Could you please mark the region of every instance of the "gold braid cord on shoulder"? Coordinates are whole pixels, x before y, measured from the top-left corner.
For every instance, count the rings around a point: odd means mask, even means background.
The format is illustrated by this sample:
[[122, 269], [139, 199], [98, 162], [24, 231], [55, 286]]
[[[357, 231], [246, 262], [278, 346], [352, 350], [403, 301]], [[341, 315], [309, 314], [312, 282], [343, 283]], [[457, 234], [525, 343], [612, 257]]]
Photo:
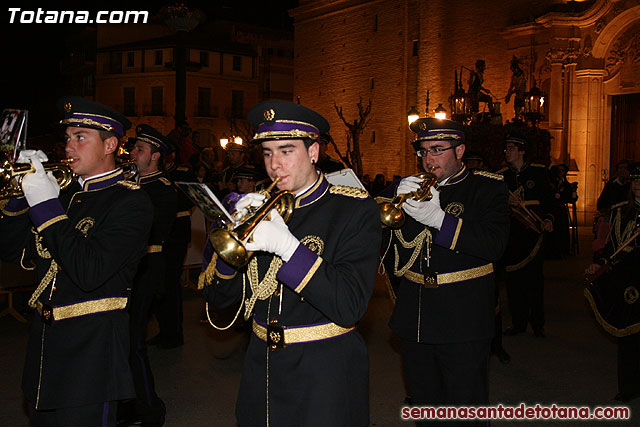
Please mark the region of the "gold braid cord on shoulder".
[[44, 259], [51, 259], [51, 263], [47, 272], [36, 289], [31, 296], [28, 302], [28, 306], [35, 309], [37, 300], [51, 282], [54, 281], [60, 268], [56, 262], [51, 256], [49, 252], [42, 244], [42, 237], [33, 230], [36, 245], [36, 249], [39, 256]]
[[257, 299], [264, 300], [268, 298], [277, 290], [278, 282], [277, 283], [276, 275], [283, 263], [282, 259], [280, 257], [274, 256], [270, 264], [269, 268], [262, 281], [259, 280], [258, 265], [256, 257], [253, 258], [249, 263], [247, 274], [252, 292], [251, 297], [245, 301], [245, 313], [244, 317], [247, 321], [250, 316]]
[[427, 244], [431, 244], [432, 235], [426, 226], [425, 229], [414, 238], [411, 242], [407, 242], [404, 238], [400, 229], [394, 231], [395, 236], [403, 247], [409, 249], [413, 248], [412, 254], [407, 264], [400, 269], [398, 269], [399, 261], [399, 255], [397, 245], [394, 245], [394, 253], [395, 257], [394, 264], [394, 275], [398, 277], [403, 276], [415, 262], [419, 255], [426, 240]]
[[[621, 229], [622, 217], [622, 208], [618, 208], [616, 213], [616, 217], [612, 219], [615, 224], [614, 231], [614, 235], [612, 241], [614, 251], [618, 249], [619, 246], [628, 239], [630, 238], [634, 231], [635, 227], [635, 221], [628, 221], [624, 229]], [[622, 250], [626, 252], [631, 252], [633, 249], [632, 244]]]
[[215, 275], [215, 271], [218, 255], [215, 251], [214, 254], [205, 271], [201, 272], [198, 278], [198, 282], [197, 287], [198, 290], [203, 290], [206, 285], [210, 285], [213, 281]]

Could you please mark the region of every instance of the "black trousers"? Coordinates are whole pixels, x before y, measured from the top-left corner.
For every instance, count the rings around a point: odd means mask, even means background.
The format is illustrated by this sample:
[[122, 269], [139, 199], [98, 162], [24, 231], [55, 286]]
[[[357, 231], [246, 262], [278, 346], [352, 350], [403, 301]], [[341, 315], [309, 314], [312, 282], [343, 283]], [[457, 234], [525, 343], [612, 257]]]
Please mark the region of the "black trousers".
[[535, 330], [543, 327], [545, 322], [544, 313], [544, 297], [543, 252], [541, 249], [532, 260], [522, 268], [511, 272], [507, 272], [507, 294], [509, 307], [512, 318], [512, 326], [517, 329], [526, 330], [529, 320]]
[[146, 295], [134, 289], [131, 296], [129, 309], [130, 317], [130, 354], [129, 361], [130, 365], [137, 398], [136, 407], [136, 412], [143, 417], [143, 421], [156, 422], [164, 417], [165, 409], [164, 403], [160, 400], [156, 393], [154, 379], [148, 359], [146, 341], [146, 335], [147, 327], [151, 305], [153, 301], [153, 295]]
[[630, 393], [640, 392], [640, 334], [634, 334], [629, 336], [620, 338], [618, 340], [617, 362], [618, 382], [618, 391], [622, 393]]
[[116, 422], [117, 402], [107, 402], [77, 407], [65, 408], [59, 408], [51, 410], [36, 410], [34, 405], [29, 402], [29, 413], [30, 427], [112, 427], [116, 426]]
[[[488, 380], [488, 368], [490, 348], [490, 339], [475, 341], [445, 344], [424, 344], [406, 340], [402, 340], [402, 350], [403, 368], [411, 400], [412, 406], [487, 406], [489, 387]], [[446, 423], [435, 421], [434, 425], [443, 426], [466, 425], [487, 425], [487, 421], [480, 421], [475, 423], [450, 421]], [[422, 422], [417, 425], [430, 425], [431, 422]]]
[[161, 343], [170, 345], [175, 344], [181, 344], [183, 341], [183, 330], [182, 323], [183, 319], [182, 304], [182, 292], [180, 280], [182, 269], [188, 246], [188, 242], [172, 242], [165, 245], [166, 263], [166, 275], [163, 292], [156, 304], [155, 314], [159, 324]]

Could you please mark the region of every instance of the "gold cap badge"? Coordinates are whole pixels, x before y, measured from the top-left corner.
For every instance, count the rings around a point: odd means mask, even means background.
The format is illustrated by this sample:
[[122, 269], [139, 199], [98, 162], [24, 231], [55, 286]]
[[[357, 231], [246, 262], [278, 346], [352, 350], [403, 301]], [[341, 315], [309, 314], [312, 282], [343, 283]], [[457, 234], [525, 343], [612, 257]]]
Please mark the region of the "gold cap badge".
[[72, 106], [73, 105], [69, 102], [64, 105], [64, 108], [67, 113], [71, 112]]
[[264, 111], [264, 116], [265, 120], [269, 121], [273, 121], [275, 117], [275, 111], [272, 109], [268, 109]]

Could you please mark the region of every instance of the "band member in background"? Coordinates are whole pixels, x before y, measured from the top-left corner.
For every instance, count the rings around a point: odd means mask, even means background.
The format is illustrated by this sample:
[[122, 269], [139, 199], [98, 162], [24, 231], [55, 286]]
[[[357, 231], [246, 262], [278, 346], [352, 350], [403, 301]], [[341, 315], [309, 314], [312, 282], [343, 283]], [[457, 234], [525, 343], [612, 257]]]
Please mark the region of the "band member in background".
[[[402, 204], [406, 222], [398, 229], [385, 229], [383, 244], [389, 256], [395, 257], [391, 274], [400, 280], [390, 324], [392, 331], [401, 338], [403, 366], [412, 405], [419, 406], [484, 405], [488, 403], [488, 362], [491, 339], [494, 333], [495, 285], [493, 264], [501, 257], [507, 243], [509, 228], [508, 195], [501, 176], [481, 170], [470, 171], [462, 162], [465, 146], [465, 126], [453, 121], [423, 117], [410, 125], [416, 136], [413, 146], [423, 168], [437, 176], [437, 189], [431, 188], [432, 199], [422, 202], [410, 199]], [[411, 193], [420, 188], [422, 180], [414, 175], [400, 180], [395, 195]]]
[[[614, 252], [619, 251], [612, 261], [610, 267], [616, 274], [603, 277], [598, 291], [615, 303], [606, 307], [599, 307], [591, 295], [585, 293], [597, 315], [596, 317], [606, 331], [617, 337], [618, 350], [617, 359], [618, 381], [618, 392], [613, 399], [624, 402], [628, 402], [640, 396], [640, 318], [632, 313], [638, 313], [635, 304], [639, 304], [637, 295], [640, 276], [637, 267], [640, 262], [640, 237], [632, 238], [640, 226], [640, 163], [634, 163], [628, 166], [630, 189], [627, 200], [612, 206], [611, 223], [609, 238], [605, 247], [603, 256], [598, 259], [598, 263], [591, 265], [586, 272], [592, 275]], [[611, 327], [609, 316], [626, 316], [619, 327]], [[623, 244], [628, 242], [627, 246], [622, 248]]]
[[327, 153], [328, 144], [331, 140], [331, 135], [327, 133], [320, 135], [319, 140], [319, 149], [320, 149], [318, 162], [316, 164], [319, 169], [326, 174], [327, 173], [335, 172], [346, 168], [341, 161], [336, 160], [330, 157]]
[[227, 158], [229, 165], [222, 171], [222, 180], [226, 189], [224, 195], [230, 192], [236, 191], [235, 185], [232, 179], [234, 173], [246, 164], [245, 154], [247, 149], [242, 145], [230, 142], [225, 148]]
[[253, 165], [245, 165], [235, 170], [232, 180], [237, 190], [228, 194], [227, 194], [222, 201], [224, 207], [230, 212], [235, 211], [235, 205], [239, 199], [245, 195], [245, 194], [255, 192], [256, 188], [256, 183], [259, 173]]
[[[508, 302], [513, 324], [504, 331], [505, 335], [514, 335], [525, 332], [530, 321], [535, 337], [545, 337], [543, 255], [542, 246], [545, 232], [553, 232], [553, 194], [545, 165], [528, 162], [525, 157], [529, 148], [526, 140], [518, 135], [509, 135], [506, 139], [504, 152], [508, 166], [500, 170], [510, 191], [509, 204], [512, 209], [511, 228], [508, 247], [503, 260], [506, 270]], [[531, 221], [535, 225], [522, 223], [526, 220]]]
[[[248, 347], [236, 409], [239, 425], [334, 425], [363, 426], [369, 424], [368, 388], [369, 370], [367, 348], [354, 327], [364, 314], [373, 291], [380, 239], [380, 222], [377, 206], [365, 191], [356, 188], [331, 185], [315, 166], [319, 155], [318, 136], [330, 128], [326, 119], [315, 112], [296, 103], [274, 100], [258, 104], [249, 113], [249, 120], [258, 131], [253, 141], [261, 144], [267, 173], [272, 180], [278, 179], [277, 188], [295, 194], [294, 211], [287, 225], [275, 209], [270, 211], [270, 219], [261, 221], [253, 233], [253, 243], [247, 243], [246, 249], [256, 252], [248, 266], [236, 269], [214, 256], [209, 245], [205, 254], [203, 279], [208, 285], [203, 292], [209, 303], [219, 309], [242, 300], [245, 277], [247, 288], [245, 318], [253, 314], [253, 332]], [[250, 205], [261, 205], [266, 196], [249, 192], [235, 207], [241, 213]]]
[[130, 154], [137, 167], [139, 185], [149, 196], [153, 204], [153, 221], [146, 254], [141, 261], [136, 274], [129, 304], [130, 322], [130, 342], [131, 347], [129, 359], [135, 385], [137, 398], [132, 405], [131, 414], [124, 414], [125, 418], [140, 419], [145, 426], [159, 426], [163, 424], [166, 410], [163, 402], [156, 393], [154, 378], [147, 355], [146, 337], [148, 318], [154, 298], [163, 286], [166, 262], [163, 246], [168, 237], [176, 215], [177, 205], [177, 196], [176, 189], [164, 175], [164, 156], [170, 153], [173, 149], [171, 142], [159, 132], [149, 125], [141, 124], [136, 127], [136, 137], [129, 140], [134, 143]]
[[136, 397], [129, 366], [129, 317], [125, 309], [139, 261], [145, 255], [153, 214], [152, 205], [147, 195], [135, 184], [124, 180], [122, 171], [114, 165], [120, 139], [131, 124], [124, 116], [108, 107], [79, 97], [65, 97], [58, 102], [66, 137], [66, 156], [74, 161], [70, 166], [79, 179], [61, 193], [57, 180], [45, 172], [41, 163], [47, 157], [40, 151], [22, 157], [21, 162], [30, 161], [37, 172], [26, 175], [22, 182], [24, 197], [14, 198], [4, 207], [0, 230], [4, 240], [0, 255], [28, 267], [30, 260], [35, 260], [40, 282], [29, 303], [37, 312], [30, 330], [22, 386], [29, 406], [30, 426], [116, 426], [116, 401]]
[[[159, 333], [149, 340], [149, 344], [156, 345], [160, 348], [169, 349], [181, 346], [184, 342], [182, 322], [183, 318], [182, 305], [182, 293], [181, 278], [184, 261], [191, 238], [191, 215], [194, 204], [181, 190], [177, 189], [177, 212], [168, 238], [163, 246], [166, 263], [166, 272], [164, 280], [164, 286], [160, 293], [152, 310], [155, 314], [159, 324]], [[175, 150], [165, 155], [165, 170], [166, 178], [173, 183], [178, 182], [197, 182], [197, 178], [189, 168], [175, 165]]]

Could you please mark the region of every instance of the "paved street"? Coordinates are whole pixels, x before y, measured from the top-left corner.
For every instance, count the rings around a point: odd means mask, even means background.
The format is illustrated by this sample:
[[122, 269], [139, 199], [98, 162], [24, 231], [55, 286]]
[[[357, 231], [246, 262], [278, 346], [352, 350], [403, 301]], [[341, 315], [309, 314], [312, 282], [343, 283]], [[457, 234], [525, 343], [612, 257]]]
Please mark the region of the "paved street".
[[[612, 398], [616, 392], [616, 350], [614, 341], [599, 329], [586, 304], [579, 281], [580, 274], [590, 257], [590, 229], [582, 230], [581, 255], [566, 260], [545, 262], [546, 279], [545, 296], [547, 319], [547, 338], [535, 338], [531, 332], [513, 337], [504, 337], [504, 346], [513, 358], [507, 366], [492, 357], [490, 366], [490, 396], [492, 404], [516, 405], [520, 402], [585, 406], [617, 405]], [[242, 366], [244, 337], [239, 331], [219, 332], [200, 322], [204, 313], [204, 301], [191, 289], [185, 287], [185, 346], [170, 350], [150, 349], [150, 359], [156, 376], [157, 390], [167, 405], [167, 426], [235, 426], [234, 407]], [[371, 424], [379, 426], [412, 425], [400, 420], [399, 413], [405, 394], [401, 371], [398, 341], [391, 335], [387, 322], [392, 308], [383, 280], [378, 280], [369, 309], [359, 328], [368, 343], [371, 363]], [[28, 326], [5, 316], [0, 321], [0, 426], [28, 426], [20, 388], [20, 380]], [[602, 425], [594, 421], [571, 423], [562, 422], [554, 425]], [[494, 426], [522, 425], [522, 422], [495, 421]], [[640, 411], [640, 399], [631, 403], [632, 411]], [[156, 325], [152, 322], [149, 335], [155, 334]], [[502, 298], [506, 313], [506, 296], [503, 288]], [[509, 325], [508, 311], [504, 323]], [[545, 424], [537, 421], [531, 425]]]

